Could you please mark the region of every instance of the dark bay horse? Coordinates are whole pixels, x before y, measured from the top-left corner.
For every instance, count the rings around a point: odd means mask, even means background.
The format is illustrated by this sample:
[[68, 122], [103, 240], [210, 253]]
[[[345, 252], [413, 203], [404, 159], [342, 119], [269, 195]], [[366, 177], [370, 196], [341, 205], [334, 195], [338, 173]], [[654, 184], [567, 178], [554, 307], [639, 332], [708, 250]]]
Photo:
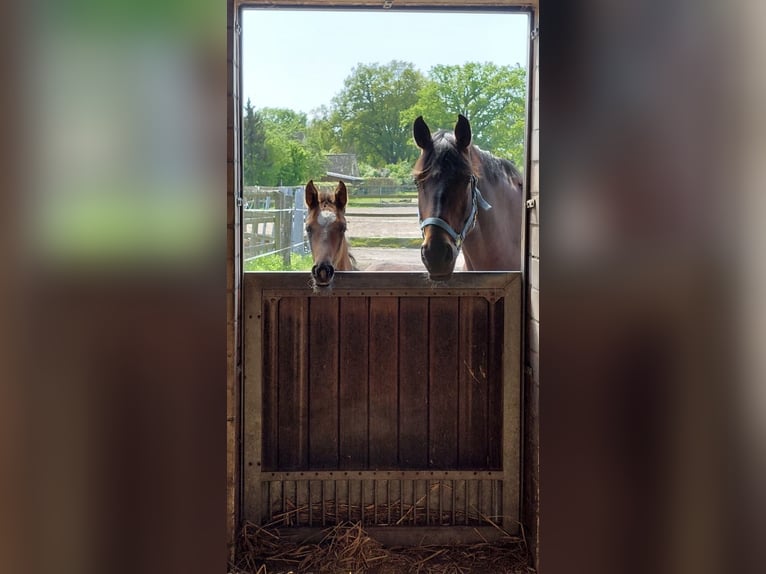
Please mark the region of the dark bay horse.
[[336, 270], [343, 271], [355, 270], [355, 262], [349, 251], [349, 244], [345, 235], [346, 227], [345, 208], [348, 196], [345, 185], [341, 180], [333, 192], [318, 190], [311, 179], [305, 187], [305, 201], [308, 208], [305, 224], [313, 259], [312, 276], [316, 286], [325, 287], [331, 284]]
[[463, 247], [466, 270], [520, 270], [521, 254], [521, 232], [523, 201], [521, 174], [510, 161], [499, 158], [471, 144], [471, 128], [468, 120], [460, 114], [453, 132], [438, 131], [432, 135], [421, 115], [413, 124], [414, 139], [421, 151], [413, 171], [418, 190], [418, 204], [423, 240], [420, 256], [432, 280], [442, 281], [451, 278], [459, 251]]

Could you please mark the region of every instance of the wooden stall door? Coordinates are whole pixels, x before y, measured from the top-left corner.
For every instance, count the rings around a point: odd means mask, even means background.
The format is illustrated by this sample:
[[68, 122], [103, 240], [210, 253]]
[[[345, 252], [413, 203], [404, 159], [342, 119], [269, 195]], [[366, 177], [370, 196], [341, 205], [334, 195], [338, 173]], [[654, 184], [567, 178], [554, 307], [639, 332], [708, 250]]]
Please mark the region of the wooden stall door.
[[520, 274], [509, 272], [457, 273], [448, 284], [432, 284], [420, 273], [339, 273], [331, 290], [312, 292], [305, 273], [254, 273], [245, 275], [245, 342], [243, 519], [282, 526], [320, 527], [347, 520], [388, 527], [478, 526], [492, 520], [515, 532], [519, 521], [520, 445]]

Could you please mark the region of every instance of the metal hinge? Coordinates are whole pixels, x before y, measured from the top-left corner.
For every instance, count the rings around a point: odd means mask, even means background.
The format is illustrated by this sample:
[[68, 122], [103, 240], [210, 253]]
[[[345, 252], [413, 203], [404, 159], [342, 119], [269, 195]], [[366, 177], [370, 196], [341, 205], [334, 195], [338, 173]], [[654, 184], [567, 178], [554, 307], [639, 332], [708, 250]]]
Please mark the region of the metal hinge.
[[236, 22], [234, 27], [235, 33], [238, 35], [236, 36], [241, 36], [241, 30], [242, 32], [241, 25], [239, 22]]
[[532, 40], [533, 40], [539, 37], [540, 33], [539, 27], [535, 27], [531, 32], [530, 36]]
[[537, 204], [537, 202], [535, 198], [531, 198], [533, 199], [528, 199], [526, 202], [526, 207], [527, 209], [531, 209], [535, 207]]
[[241, 196], [237, 196], [236, 199], [236, 206], [238, 207], [242, 207], [243, 203], [243, 199]]

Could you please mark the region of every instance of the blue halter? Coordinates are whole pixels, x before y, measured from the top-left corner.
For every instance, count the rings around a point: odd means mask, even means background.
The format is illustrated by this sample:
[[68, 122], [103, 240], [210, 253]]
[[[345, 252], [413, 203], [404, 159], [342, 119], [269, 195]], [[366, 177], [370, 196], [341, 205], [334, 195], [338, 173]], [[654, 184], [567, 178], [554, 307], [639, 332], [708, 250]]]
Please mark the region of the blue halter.
[[477, 176], [471, 175], [471, 194], [472, 192], [471, 210], [464, 224], [461, 232], [457, 233], [447, 222], [440, 218], [436, 217], [430, 217], [420, 222], [421, 232], [424, 234], [425, 227], [431, 225], [437, 226], [447, 232], [454, 242], [459, 251], [465, 238], [475, 225], [478, 212], [477, 205], [484, 210], [491, 209], [492, 206], [485, 200], [477, 186]]

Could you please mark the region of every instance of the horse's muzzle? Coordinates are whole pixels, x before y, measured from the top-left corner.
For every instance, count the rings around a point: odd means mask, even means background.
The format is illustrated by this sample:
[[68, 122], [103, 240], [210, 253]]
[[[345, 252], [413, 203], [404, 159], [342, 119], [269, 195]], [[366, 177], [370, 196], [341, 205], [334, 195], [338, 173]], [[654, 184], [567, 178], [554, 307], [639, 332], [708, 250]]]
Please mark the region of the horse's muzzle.
[[335, 272], [334, 267], [329, 263], [321, 263], [312, 267], [312, 275], [317, 286], [326, 286], [331, 283]]
[[457, 258], [458, 252], [457, 248], [446, 236], [443, 238], [438, 234], [427, 234], [421, 247], [421, 259], [428, 271], [430, 280], [439, 281], [449, 280], [452, 275]]

